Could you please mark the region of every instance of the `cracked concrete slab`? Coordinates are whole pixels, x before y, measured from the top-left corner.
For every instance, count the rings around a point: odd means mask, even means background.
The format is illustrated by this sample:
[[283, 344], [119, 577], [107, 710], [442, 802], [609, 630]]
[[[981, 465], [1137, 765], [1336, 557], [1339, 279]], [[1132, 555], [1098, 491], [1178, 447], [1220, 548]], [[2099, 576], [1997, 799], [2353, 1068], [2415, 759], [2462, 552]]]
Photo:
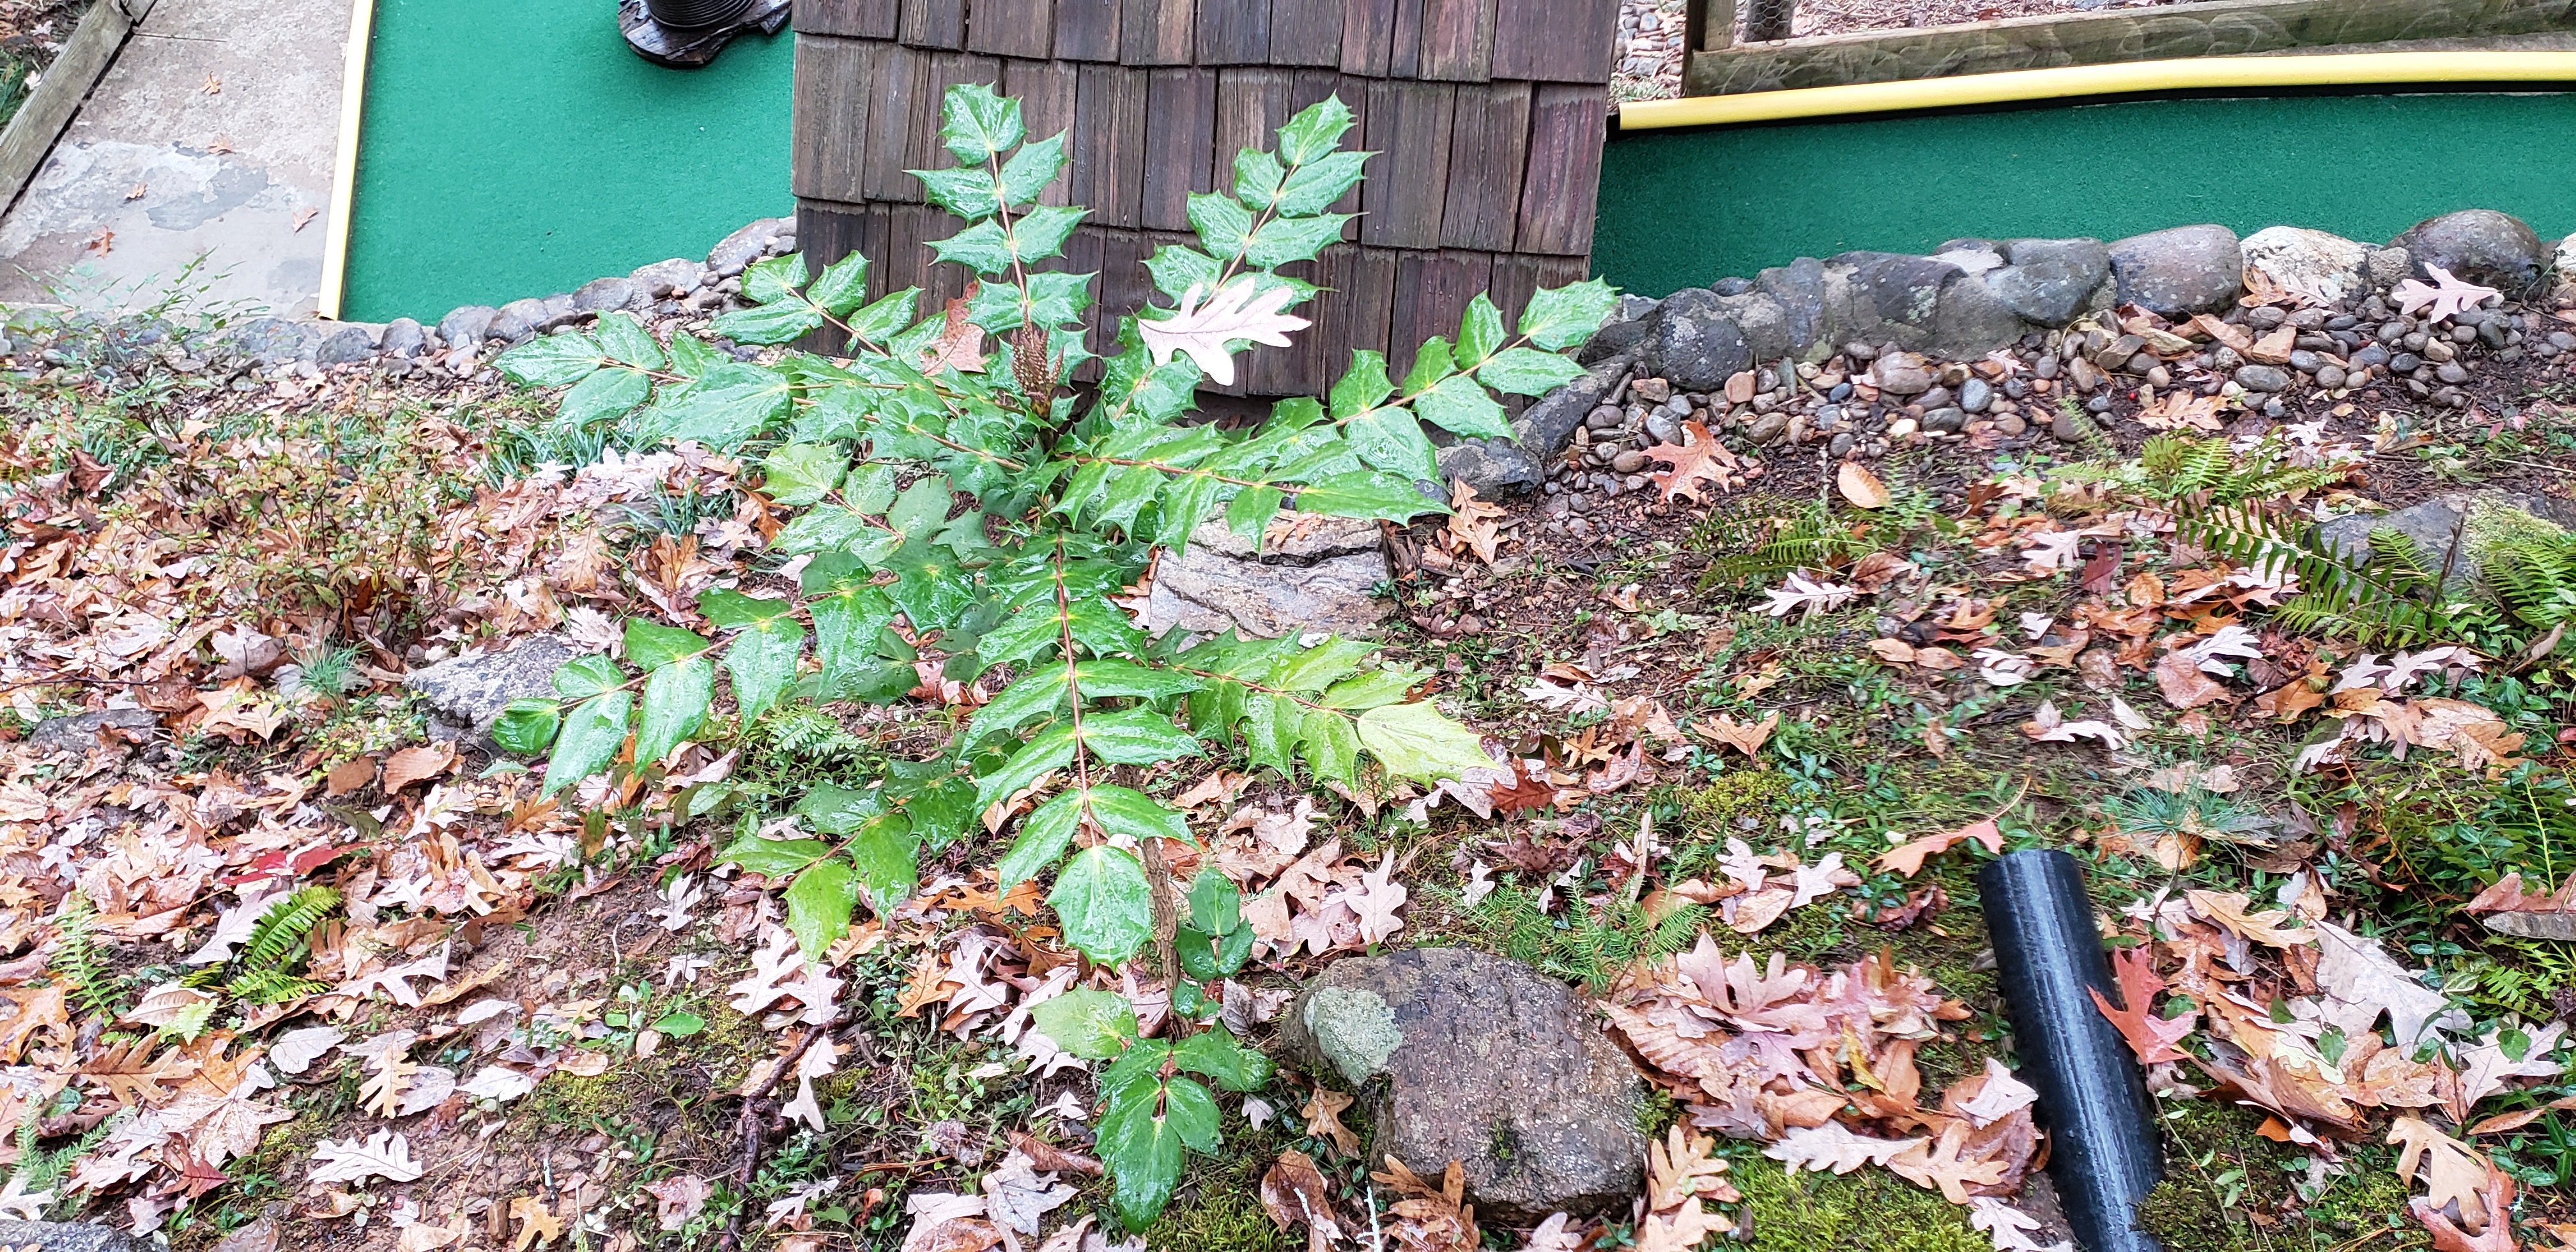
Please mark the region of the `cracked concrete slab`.
[[18, 202], [0, 221], [0, 301], [57, 301], [90, 307], [145, 306], [182, 287], [197, 305], [253, 306], [283, 316], [310, 316], [318, 302], [351, 0], [159, 0], [72, 122]]

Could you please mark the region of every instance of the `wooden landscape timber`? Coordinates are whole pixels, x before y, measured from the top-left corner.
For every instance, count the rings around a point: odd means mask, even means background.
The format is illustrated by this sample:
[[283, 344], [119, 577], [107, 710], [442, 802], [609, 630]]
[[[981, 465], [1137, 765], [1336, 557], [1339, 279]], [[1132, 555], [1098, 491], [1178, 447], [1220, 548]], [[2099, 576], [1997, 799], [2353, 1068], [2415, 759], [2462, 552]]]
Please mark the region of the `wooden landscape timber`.
[[1690, 0], [1684, 93], [1691, 96], [1736, 94], [2044, 68], [2333, 48], [2349, 52], [2402, 41], [2493, 40], [2576, 30], [2576, 0], [2212, 0], [2140, 10], [2017, 18], [1929, 28], [1871, 31], [1731, 46], [1734, 0]]
[[132, 30], [141, 24], [155, 0], [100, 0], [85, 13], [56, 59], [4, 129], [0, 129], [0, 212], [12, 206], [92, 89], [111, 64]]
[[1337, 94], [1358, 119], [1345, 144], [1380, 153], [1366, 182], [1337, 210], [1361, 214], [1317, 261], [1283, 270], [1329, 289], [1302, 311], [1317, 327], [1291, 350], [1252, 354], [1234, 391], [1251, 395], [1320, 393], [1361, 349], [1383, 352], [1400, 372], [1422, 339], [1452, 333], [1468, 299], [1486, 290], [1511, 318], [1534, 290], [1587, 276], [1615, 35], [1616, 0], [972, 0], [806, 0], [799, 6], [793, 165], [801, 244], [818, 268], [856, 248], [871, 257], [870, 296], [919, 285], [933, 301], [961, 296], [965, 274], [933, 262], [925, 244], [958, 228], [905, 171], [954, 163], [936, 139], [941, 98], [951, 84], [982, 82], [1020, 100], [1032, 135], [1069, 131], [1071, 165], [1043, 201], [1086, 205], [1092, 214], [1051, 268], [1102, 273], [1094, 292], [1112, 314], [1134, 313], [1152, 294], [1141, 263], [1159, 247], [1186, 239], [1188, 195], [1225, 188], [1237, 149], [1275, 144], [1273, 132], [1298, 110]]

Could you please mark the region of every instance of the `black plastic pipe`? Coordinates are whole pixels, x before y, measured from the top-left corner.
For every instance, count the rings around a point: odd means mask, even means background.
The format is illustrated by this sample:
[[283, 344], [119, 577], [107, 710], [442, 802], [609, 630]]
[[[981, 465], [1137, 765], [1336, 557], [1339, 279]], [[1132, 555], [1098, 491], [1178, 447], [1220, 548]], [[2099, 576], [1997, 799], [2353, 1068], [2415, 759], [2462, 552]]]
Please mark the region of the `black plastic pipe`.
[[2051, 1137], [2048, 1170], [2076, 1241], [2087, 1252], [2164, 1252], [2158, 1240], [2134, 1228], [2136, 1205], [2162, 1177], [2161, 1143], [2142, 1072], [2118, 1031], [2098, 1010], [2088, 990], [2099, 990], [2113, 1005], [2121, 1005], [2078, 862], [2059, 850], [2030, 850], [1999, 857], [1978, 872], [1978, 884], [2021, 1062], [2019, 1076], [2038, 1092], [2034, 1116]]

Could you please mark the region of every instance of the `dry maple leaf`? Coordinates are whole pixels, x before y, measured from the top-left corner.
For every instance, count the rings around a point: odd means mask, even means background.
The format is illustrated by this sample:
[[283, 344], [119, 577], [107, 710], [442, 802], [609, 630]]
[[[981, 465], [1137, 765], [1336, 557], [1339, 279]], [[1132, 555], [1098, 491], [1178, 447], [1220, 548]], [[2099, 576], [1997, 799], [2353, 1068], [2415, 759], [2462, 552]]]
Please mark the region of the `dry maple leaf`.
[[1803, 620], [1821, 612], [1839, 608], [1859, 593], [1856, 587], [1814, 580], [1803, 569], [1789, 572], [1783, 586], [1765, 591], [1769, 601], [1760, 610], [1770, 616], [1785, 617], [1792, 612], [1800, 612]]
[[1705, 504], [1706, 500], [1699, 487], [1704, 484], [1724, 492], [1737, 485], [1731, 473], [1741, 464], [1699, 421], [1684, 422], [1685, 442], [1681, 444], [1660, 444], [1644, 449], [1647, 457], [1669, 463], [1674, 468], [1648, 475], [1662, 490], [1665, 502], [1685, 498]]
[[1301, 1152], [1290, 1150], [1282, 1152], [1260, 1183], [1259, 1196], [1266, 1212], [1283, 1233], [1302, 1226], [1308, 1231], [1308, 1252], [1328, 1252], [1334, 1241], [1343, 1238], [1325, 1180], [1312, 1158]]
[[2431, 1235], [2435, 1252], [2517, 1252], [2518, 1245], [2512, 1234], [2512, 1225], [2509, 1215], [2516, 1187], [2513, 1181], [2498, 1168], [2489, 1163], [2480, 1200], [2486, 1211], [2498, 1215], [2480, 1234], [2453, 1222], [2426, 1197], [2416, 1197], [2409, 1202], [2409, 1210]]
[[2437, 280], [2431, 286], [2411, 277], [2393, 287], [2391, 294], [2398, 298], [2402, 313], [2412, 316], [2420, 309], [2429, 309], [2427, 320], [2433, 323], [2449, 319], [2489, 298], [2501, 296], [2500, 290], [2461, 280], [2444, 267], [2428, 265], [2425, 269]]
[[291, 233], [300, 233], [301, 229], [311, 221], [319, 213], [315, 208], [307, 207], [298, 210], [291, 219]]
[[1445, 1169], [1440, 1186], [1434, 1187], [1409, 1169], [1392, 1155], [1384, 1157], [1385, 1171], [1371, 1173], [1371, 1179], [1405, 1197], [1388, 1207], [1397, 1220], [1387, 1232], [1397, 1244], [1411, 1252], [1473, 1252], [1482, 1242], [1471, 1208], [1463, 1203], [1464, 1175], [1462, 1163], [1453, 1159]]
[[962, 374], [984, 373], [986, 368], [983, 344], [985, 331], [968, 320], [968, 300], [959, 298], [948, 301], [942, 332], [921, 353], [920, 371], [928, 375], [935, 375], [945, 369], [953, 368]]
[[1934, 1143], [1920, 1143], [1888, 1159], [1886, 1167], [1920, 1186], [1938, 1189], [1950, 1203], [1964, 1205], [1970, 1201], [1969, 1186], [1992, 1186], [2002, 1181], [2007, 1165], [2003, 1160], [1975, 1159], [1962, 1155], [1968, 1130], [1964, 1122], [1953, 1122]]
[[2052, 701], [2044, 701], [2034, 713], [2033, 719], [2022, 726], [2024, 732], [2037, 742], [2073, 742], [2082, 737], [2098, 738], [2107, 748], [2116, 749], [2126, 747], [2132, 738], [2123, 727], [2096, 719], [2067, 722]]
[[1846, 501], [1858, 508], [1872, 510], [1883, 508], [1890, 502], [1889, 492], [1881, 480], [1867, 468], [1859, 463], [1846, 461], [1837, 470], [1837, 489]]
[[2175, 708], [2192, 709], [2230, 698], [2228, 690], [2207, 677], [2185, 649], [2169, 652], [2156, 663], [2153, 673], [2163, 698]]
[[2473, 1233], [2484, 1230], [2494, 1216], [2510, 1211], [2502, 1206], [2491, 1210], [2483, 1204], [2481, 1192], [2488, 1184], [2489, 1162], [2468, 1145], [2445, 1134], [2422, 1119], [2409, 1115], [2395, 1118], [2384, 1142], [2402, 1147], [2394, 1170], [2401, 1179], [2413, 1184], [2420, 1168], [2427, 1194], [2416, 1203], [2436, 1211], [2456, 1204], [2460, 1226]]
[[112, 229], [100, 227], [84, 241], [83, 250], [96, 256], [106, 256], [112, 251], [115, 233]]
[[2174, 1045], [2191, 1033], [2200, 1020], [2197, 1010], [2169, 1020], [2155, 1015], [2156, 997], [2167, 985], [2155, 971], [2153, 953], [2141, 947], [2117, 951], [2113, 958], [2115, 979], [2126, 1007], [2116, 1008], [2096, 989], [2087, 989], [2100, 1013], [2116, 1027], [2143, 1064], [2193, 1059]]
[[2446, 1024], [2456, 1017], [2465, 1025], [2465, 1015], [2452, 1011], [2443, 993], [2428, 987], [2386, 954], [2377, 941], [2361, 937], [2330, 922], [2319, 921], [2314, 927], [2319, 937], [2319, 957], [2315, 980], [2328, 999], [2324, 1020], [2343, 1029], [2352, 1038], [2374, 1026], [2383, 1011], [2388, 1014], [2398, 1047], [2411, 1050], [2438, 1024]]
[[1864, 1164], [1885, 1165], [1899, 1154], [1918, 1148], [1928, 1141], [1921, 1136], [1896, 1141], [1857, 1135], [1837, 1121], [1815, 1127], [1794, 1129], [1764, 1148], [1764, 1156], [1786, 1163], [1792, 1174], [1803, 1168], [1846, 1175]]
[[1289, 332], [1305, 329], [1311, 322], [1283, 311], [1297, 298], [1294, 290], [1282, 284], [1265, 287], [1258, 275], [1244, 273], [1211, 292], [1202, 284], [1191, 285], [1169, 317], [1158, 320], [1137, 320], [1137, 330], [1157, 366], [1167, 362], [1177, 353], [1188, 355], [1216, 386], [1229, 386], [1236, 378], [1230, 343], [1237, 341], [1280, 347], [1290, 346]]
[[452, 767], [455, 757], [452, 745], [415, 745], [392, 753], [384, 762], [381, 780], [381, 790], [390, 797], [412, 783], [439, 777]]

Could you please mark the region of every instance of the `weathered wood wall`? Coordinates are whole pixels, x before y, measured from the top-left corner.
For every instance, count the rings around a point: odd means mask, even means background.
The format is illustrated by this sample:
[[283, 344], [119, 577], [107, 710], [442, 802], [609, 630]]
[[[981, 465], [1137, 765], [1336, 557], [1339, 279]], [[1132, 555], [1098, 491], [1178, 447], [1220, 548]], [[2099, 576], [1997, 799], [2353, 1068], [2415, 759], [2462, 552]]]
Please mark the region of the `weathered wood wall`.
[[1485, 290], [1513, 317], [1533, 289], [1580, 280], [1588, 267], [1615, 32], [1616, 0], [800, 0], [793, 163], [801, 245], [817, 267], [857, 248], [871, 258], [871, 295], [917, 285], [940, 301], [959, 295], [967, 277], [957, 266], [932, 266], [926, 245], [961, 224], [924, 200], [907, 170], [955, 163], [937, 141], [940, 102], [949, 85], [980, 81], [1021, 100], [1033, 136], [1069, 130], [1070, 169], [1042, 198], [1092, 210], [1058, 268], [1101, 273], [1095, 292], [1112, 318], [1138, 310], [1152, 291], [1141, 262], [1160, 245], [1187, 239], [1186, 195], [1228, 186], [1237, 149], [1276, 143], [1272, 133], [1296, 111], [1337, 93], [1359, 120], [1346, 143], [1377, 152], [1365, 183], [1338, 209], [1361, 214], [1317, 261], [1283, 270], [1330, 289], [1303, 311], [1317, 323], [1296, 348], [1253, 352], [1238, 390], [1259, 396], [1317, 393], [1339, 374], [1353, 348], [1385, 351], [1400, 371], [1421, 339], [1454, 332], [1467, 300]]
[[1871, 31], [1731, 46], [1733, 0], [1690, 0], [1692, 49], [1685, 64], [1685, 95], [1716, 95], [2065, 66], [2324, 49], [2358, 51], [2399, 41], [2505, 38], [2576, 29], [2576, 0], [2217, 0], [2144, 9], [2007, 19], [1929, 28]]

